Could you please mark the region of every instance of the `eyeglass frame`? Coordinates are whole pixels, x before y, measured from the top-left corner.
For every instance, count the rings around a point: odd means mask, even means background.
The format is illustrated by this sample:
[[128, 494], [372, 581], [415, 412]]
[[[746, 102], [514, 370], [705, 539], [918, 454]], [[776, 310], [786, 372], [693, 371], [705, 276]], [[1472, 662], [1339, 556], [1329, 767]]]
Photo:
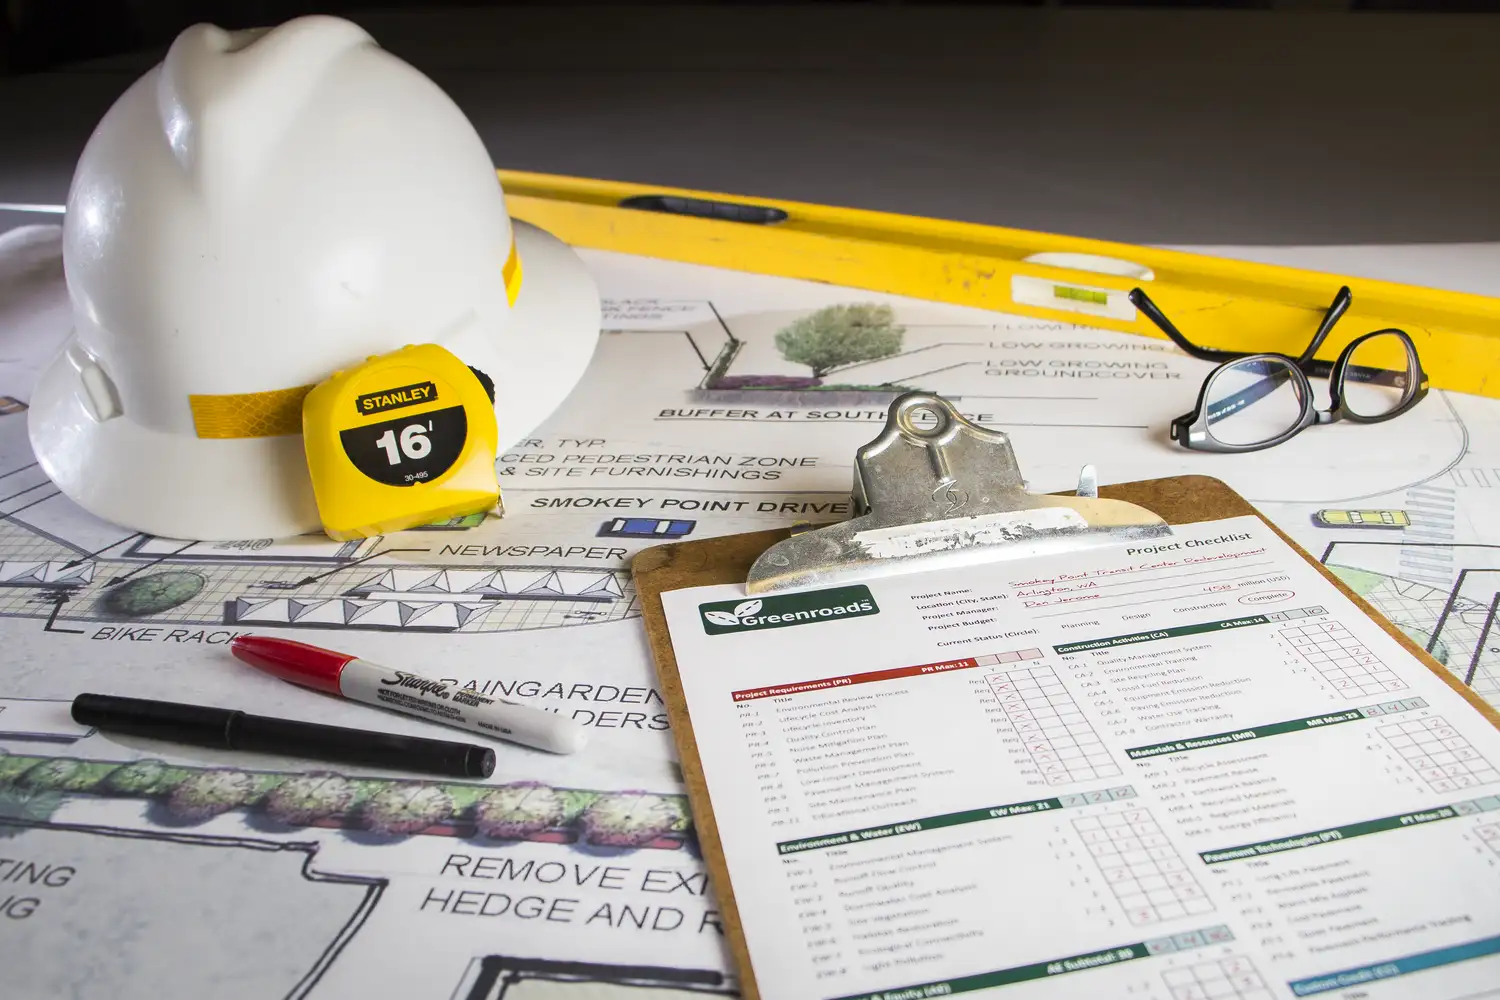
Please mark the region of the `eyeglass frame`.
[[[1346, 420], [1356, 423], [1378, 423], [1403, 415], [1428, 395], [1429, 380], [1410, 335], [1398, 328], [1385, 328], [1362, 334], [1345, 347], [1333, 363], [1312, 357], [1353, 301], [1349, 287], [1342, 286], [1327, 309], [1308, 347], [1297, 358], [1280, 352], [1244, 353], [1201, 347], [1188, 340], [1140, 287], [1132, 290], [1128, 299], [1179, 347], [1195, 358], [1222, 362], [1203, 380], [1194, 409], [1170, 421], [1170, 438], [1187, 449], [1219, 453], [1244, 453], [1273, 447], [1286, 442], [1310, 426]], [[1212, 411], [1205, 405], [1214, 380], [1229, 367], [1253, 361], [1281, 363], [1286, 378], [1292, 378], [1301, 403], [1300, 417], [1286, 431], [1264, 441], [1250, 444], [1230, 444], [1213, 437], [1209, 425], [1227, 414], [1221, 405]], [[1399, 405], [1374, 417], [1350, 410], [1342, 393], [1354, 351], [1367, 340], [1384, 335], [1396, 335], [1406, 351], [1408, 366], [1393, 382], [1405, 392]], [[1282, 376], [1272, 373], [1233, 397], [1234, 410], [1251, 403], [1279, 387]], [[1328, 377], [1331, 405], [1328, 410], [1317, 410], [1309, 377]], [[1266, 383], [1272, 384], [1251, 398], [1244, 398], [1248, 392]]]

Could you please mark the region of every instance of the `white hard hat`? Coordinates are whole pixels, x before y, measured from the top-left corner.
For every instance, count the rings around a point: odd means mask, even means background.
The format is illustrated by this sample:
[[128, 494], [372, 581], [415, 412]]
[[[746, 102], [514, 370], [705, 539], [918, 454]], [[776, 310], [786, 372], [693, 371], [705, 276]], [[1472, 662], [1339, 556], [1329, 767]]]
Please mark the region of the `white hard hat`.
[[265, 31], [230, 32], [203, 24], [179, 35], [163, 63], [138, 80], [105, 115], [83, 151], [68, 197], [63, 255], [75, 326], [66, 348], [41, 376], [31, 401], [30, 434], [39, 462], [62, 491], [92, 513], [132, 529], [186, 539], [259, 539], [315, 531], [320, 525], [300, 437], [301, 397], [339, 368], [409, 344], [437, 343], [492, 378], [502, 450], [536, 427], [577, 384], [600, 335], [598, 290], [572, 250], [541, 230], [511, 220], [487, 150], [454, 101], [417, 70], [378, 47], [360, 27], [340, 19], [314, 15]]

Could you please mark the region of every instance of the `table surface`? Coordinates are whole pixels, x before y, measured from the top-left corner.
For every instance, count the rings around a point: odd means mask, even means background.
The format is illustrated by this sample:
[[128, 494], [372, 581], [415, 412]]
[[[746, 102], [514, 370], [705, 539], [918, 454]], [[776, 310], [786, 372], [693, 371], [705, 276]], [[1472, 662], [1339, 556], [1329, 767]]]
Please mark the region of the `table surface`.
[[[501, 166], [852, 206], [1161, 245], [1204, 246], [1239, 256], [1488, 293], [1500, 293], [1500, 112], [1500, 16], [1367, 14], [1306, 11], [1152, 11], [874, 7], [511, 8], [498, 10], [376, 11], [352, 15], [381, 43], [427, 72], [462, 105]], [[158, 49], [0, 82], [0, 202], [59, 203], [88, 132], [116, 95], [162, 55]], [[0, 230], [38, 219], [0, 211]]]
[[[429, 73], [462, 104], [502, 166], [847, 205], [1149, 243], [1214, 246], [1238, 255], [1500, 294], [1500, 114], [1500, 20], [1261, 13], [1215, 15], [866, 7], [807, 10], [661, 8], [644, 12], [536, 8], [360, 17], [378, 39]], [[243, 972], [246, 982], [315, 982], [318, 996], [450, 995], [444, 976], [477, 966], [497, 975], [493, 922], [449, 921], [424, 939], [422, 960], [384, 961], [412, 937], [415, 905], [469, 829], [448, 825], [390, 848], [380, 835], [318, 836], [317, 870], [390, 881], [380, 923], [352, 938], [338, 912], [359, 878], [311, 889], [299, 853], [256, 851], [238, 866], [180, 854], [193, 830], [138, 801], [97, 801], [72, 817], [129, 816], [140, 836], [97, 838], [84, 850], [75, 831], [28, 831], [16, 857], [82, 857], [81, 873], [111, 871], [76, 914], [100, 941], [129, 938], [134, 986]], [[1250, 483], [1286, 479], [1286, 491], [1246, 492], [1303, 538], [1334, 538], [1307, 517], [1317, 495], [1414, 510], [1424, 521], [1398, 566], [1348, 557], [1380, 579], [1380, 607], [1439, 616], [1455, 605], [1450, 574], [1500, 565], [1483, 511], [1500, 477], [1494, 401], [1437, 394], [1408, 417], [1375, 428], [1324, 427], [1272, 452], [1237, 457], [1226, 477]], [[358, 703], [313, 704], [289, 685], [226, 667], [222, 647], [158, 645], [160, 616], [107, 649], [81, 635], [46, 634], [40, 621], [3, 619], [5, 696], [62, 700], [85, 688], [240, 707], [261, 714], [370, 727]], [[534, 676], [623, 693], [653, 691], [651, 663], [623, 600], [585, 628], [512, 629], [527, 616], [564, 618], [575, 605], [497, 601], [495, 631], [446, 639], [443, 668], [522, 691]], [[61, 202], [79, 149], [111, 101], [159, 56], [154, 52], [0, 82], [0, 202]], [[658, 424], [645, 404], [610, 409], [616, 394], [579, 392], [554, 432], [581, 440], [606, 428], [622, 453], [645, 441], [700, 442], [703, 453], [809, 456], [792, 489], [848, 489], [847, 457], [868, 428], [851, 421], [779, 431], [749, 423]], [[1099, 461], [1106, 480], [1184, 461], [1160, 434], [1177, 404], [1169, 392], [1133, 393], [1102, 380], [1088, 411], [1117, 435], [1105, 455], [1093, 450], [1098, 429], [1017, 422], [1015, 444], [1034, 482], [1058, 489], [1084, 460]], [[583, 703], [601, 754], [520, 761], [503, 774], [604, 797], [639, 787], [675, 797], [668, 733], [628, 730], [631, 704]], [[2, 232], [39, 217], [0, 212], [0, 369], [58, 338], [67, 316], [52, 234]], [[723, 966], [707, 934], [677, 952], [651, 938], [571, 937], [578, 928], [531, 920], [502, 932], [508, 954], [712, 971]], [[816, 308], [841, 293], [814, 285], [717, 275], [713, 296], [773, 365], [774, 316], [758, 316], [774, 283], [778, 308]], [[306, 562], [239, 563], [204, 574], [212, 580], [172, 617], [220, 638], [226, 600], [309, 579]], [[673, 406], [701, 376], [686, 347], [664, 363], [636, 337], [610, 343], [640, 398]], [[593, 540], [605, 513], [586, 509], [531, 514], [519, 503], [486, 539]], [[608, 294], [683, 298], [675, 268], [595, 254]], [[295, 593], [328, 608], [405, 556], [367, 567], [353, 555]], [[152, 539], [146, 558], [88, 560], [95, 593], [134, 594], [150, 579], [117, 583], [182, 547]], [[355, 631], [337, 640], [396, 664], [434, 662], [424, 634]], [[68, 969], [97, 970], [74, 934], [39, 939], [41, 949], [68, 949], [72, 963], [29, 962], [21, 993], [39, 996]], [[75, 553], [148, 544], [95, 525], [57, 500]], [[767, 526], [786, 515], [689, 513], [700, 536]], [[495, 848], [518, 865], [606, 857], [539, 842]], [[1371, 431], [1368, 463], [1345, 448], [1337, 482], [1320, 451], [1348, 430]], [[218, 836], [287, 840], [237, 812], [209, 820]], [[689, 852], [662, 848], [633, 863], [702, 879]], [[6, 550], [59, 563], [52, 541], [12, 525]], [[335, 935], [349, 950], [306, 980], [297, 956]], [[99, 742], [44, 753], [103, 760], [91, 775], [139, 752]], [[219, 766], [262, 765], [175, 750], [178, 779]], [[1467, 658], [1480, 628], [1455, 614], [1439, 633]], [[571, 888], [588, 913], [616, 898], [614, 888]], [[28, 466], [0, 495], [16, 496], [46, 483]], [[1207, 364], [1165, 354], [1174, 374], [1201, 378]], [[64, 611], [61, 596], [52, 608], [90, 627], [92, 596]], [[379, 726], [417, 735], [424, 723], [391, 714]], [[1497, 691], [1487, 662], [1473, 667], [1476, 691]], [[91, 650], [58, 672], [59, 648]], [[277, 629], [274, 607], [247, 625]], [[190, 886], [185, 898], [150, 889]]]

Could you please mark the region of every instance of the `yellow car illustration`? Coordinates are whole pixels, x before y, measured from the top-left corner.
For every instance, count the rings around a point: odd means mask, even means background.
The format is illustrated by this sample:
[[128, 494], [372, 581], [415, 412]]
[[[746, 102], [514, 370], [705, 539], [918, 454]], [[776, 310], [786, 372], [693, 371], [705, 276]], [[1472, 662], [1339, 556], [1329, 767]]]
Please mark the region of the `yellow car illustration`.
[[1324, 509], [1316, 512], [1313, 516], [1314, 523], [1322, 527], [1345, 528], [1366, 528], [1403, 529], [1412, 523], [1407, 511], [1392, 509], [1360, 510], [1334, 509]]

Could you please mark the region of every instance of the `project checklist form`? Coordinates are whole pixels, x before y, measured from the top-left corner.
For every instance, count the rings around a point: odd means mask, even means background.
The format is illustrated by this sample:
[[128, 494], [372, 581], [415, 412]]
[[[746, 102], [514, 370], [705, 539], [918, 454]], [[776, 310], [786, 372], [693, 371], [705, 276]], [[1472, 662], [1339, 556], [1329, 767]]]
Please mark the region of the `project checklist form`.
[[1500, 991], [1500, 730], [1361, 611], [1257, 517], [1180, 526], [1166, 539], [749, 598], [739, 586], [693, 588], [661, 595], [759, 995], [777, 1000], [911, 1000], [1007, 988], [1006, 997], [1249, 1000], [1295, 997], [1456, 1000]]

